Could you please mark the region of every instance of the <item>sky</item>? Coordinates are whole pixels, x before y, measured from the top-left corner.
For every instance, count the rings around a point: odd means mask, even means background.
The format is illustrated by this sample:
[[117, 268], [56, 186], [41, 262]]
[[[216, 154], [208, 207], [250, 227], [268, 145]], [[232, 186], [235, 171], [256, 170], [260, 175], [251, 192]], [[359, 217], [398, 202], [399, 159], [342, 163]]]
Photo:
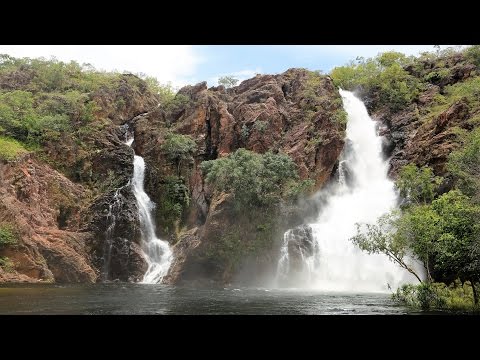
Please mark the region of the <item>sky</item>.
[[[232, 75], [241, 81], [253, 77], [256, 73], [267, 74], [280, 73], [292, 67], [300, 67], [328, 72], [336, 66], [343, 65], [359, 56], [372, 57], [381, 52], [393, 50], [409, 55], [415, 55], [425, 51], [434, 51], [433, 45], [318, 45], [157, 45], [0, 45], [0, 54], [8, 54], [15, 57], [43, 57], [48, 59], [53, 56], [62, 61], [75, 60], [81, 64], [88, 63], [101, 70], [140, 73], [156, 77], [160, 83], [170, 83], [176, 87], [207, 81], [208, 86], [217, 85], [218, 76]], [[441, 48], [448, 47], [441, 44]]]

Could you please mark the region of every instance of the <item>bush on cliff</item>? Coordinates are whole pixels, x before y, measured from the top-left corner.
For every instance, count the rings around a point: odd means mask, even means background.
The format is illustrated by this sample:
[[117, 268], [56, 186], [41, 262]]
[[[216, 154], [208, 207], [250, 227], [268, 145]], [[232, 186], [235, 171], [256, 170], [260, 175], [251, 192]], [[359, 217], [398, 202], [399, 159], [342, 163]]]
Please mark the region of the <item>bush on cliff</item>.
[[27, 152], [27, 150], [17, 141], [12, 139], [6, 138], [0, 136], [0, 159], [7, 160], [13, 160], [18, 157], [18, 156]]
[[336, 85], [346, 90], [359, 91], [361, 95], [378, 96], [378, 105], [386, 106], [393, 111], [397, 111], [402, 109], [412, 102], [417, 96], [419, 92], [420, 82], [403, 68], [410, 60], [402, 54], [397, 52], [385, 52], [374, 58], [365, 59], [363, 58], [357, 58], [357, 63], [353, 62], [345, 66], [337, 67], [332, 70], [331, 75]]
[[0, 249], [4, 248], [3, 247], [16, 244], [18, 240], [18, 237], [15, 231], [13, 226], [9, 224], [0, 224]]
[[201, 162], [201, 167], [206, 176], [205, 180], [218, 190], [233, 193], [235, 202], [238, 208], [260, 207], [272, 205], [277, 203], [289, 194], [295, 194], [311, 185], [311, 181], [302, 186], [297, 173], [296, 166], [292, 159], [284, 154], [274, 154], [270, 152], [260, 154], [244, 149], [239, 149], [225, 158]]

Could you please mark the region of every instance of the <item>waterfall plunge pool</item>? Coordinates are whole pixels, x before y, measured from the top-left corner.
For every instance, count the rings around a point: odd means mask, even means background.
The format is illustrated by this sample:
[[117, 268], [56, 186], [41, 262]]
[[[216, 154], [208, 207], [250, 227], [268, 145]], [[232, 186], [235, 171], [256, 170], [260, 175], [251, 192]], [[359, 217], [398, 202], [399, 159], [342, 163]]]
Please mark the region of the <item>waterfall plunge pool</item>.
[[311, 290], [289, 289], [239, 288], [202, 289], [196, 288], [146, 284], [107, 283], [90, 285], [72, 284], [67, 285], [47, 284], [4, 284], [0, 286], [0, 314], [90, 314], [94, 315], [111, 314], [206, 314], [299, 315], [324, 315], [403, 314], [411, 313], [412, 311], [395, 303], [389, 293], [370, 293], [324, 292]]

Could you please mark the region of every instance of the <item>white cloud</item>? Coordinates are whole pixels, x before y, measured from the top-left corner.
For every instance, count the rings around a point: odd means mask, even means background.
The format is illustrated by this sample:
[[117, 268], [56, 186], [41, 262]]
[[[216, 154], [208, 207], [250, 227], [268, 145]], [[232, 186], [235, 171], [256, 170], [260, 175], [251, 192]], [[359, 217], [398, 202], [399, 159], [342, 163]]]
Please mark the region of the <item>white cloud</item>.
[[62, 61], [74, 60], [80, 63], [90, 63], [98, 69], [110, 71], [114, 70], [141, 73], [156, 77], [162, 83], [171, 82], [175, 86], [182, 86], [188, 83], [191, 76], [195, 73], [197, 65], [204, 60], [195, 52], [193, 46], [177, 45], [0, 45], [0, 53], [5, 53], [15, 57], [42, 57], [49, 58], [53, 56]]

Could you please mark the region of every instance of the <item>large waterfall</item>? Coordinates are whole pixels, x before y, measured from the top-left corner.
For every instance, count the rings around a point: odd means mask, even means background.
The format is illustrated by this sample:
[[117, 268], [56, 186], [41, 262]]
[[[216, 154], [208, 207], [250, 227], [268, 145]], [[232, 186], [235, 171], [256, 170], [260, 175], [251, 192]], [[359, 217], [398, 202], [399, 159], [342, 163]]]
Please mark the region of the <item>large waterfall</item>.
[[[329, 291], [387, 291], [390, 286], [393, 290], [404, 282], [417, 282], [413, 276], [382, 254], [369, 255], [353, 245], [349, 238], [356, 234], [355, 223], [374, 223], [378, 217], [395, 207], [397, 198], [393, 182], [387, 178], [388, 162], [382, 158], [381, 139], [377, 134], [375, 123], [369, 116], [364, 104], [350, 92], [340, 90], [345, 110], [348, 116], [346, 135], [346, 146], [338, 170], [338, 183], [330, 192], [327, 203], [323, 208], [316, 221], [308, 226], [310, 233], [306, 236], [297, 228], [286, 232], [278, 266], [278, 274], [280, 278], [289, 276], [294, 267], [297, 271], [294, 287], [306, 287]], [[296, 246], [297, 256], [295, 260], [291, 258], [292, 245]]]
[[[145, 162], [142, 156], [134, 155], [134, 169], [132, 181], [133, 192], [136, 199], [138, 208], [142, 239], [142, 249], [148, 265], [148, 268], [143, 278], [142, 283], [151, 284], [159, 283], [167, 273], [172, 261], [172, 252], [167, 242], [160, 239], [156, 236], [154, 220], [152, 214], [155, 205], [151, 200], [144, 190]], [[132, 136], [125, 144], [131, 146], [134, 140]]]

